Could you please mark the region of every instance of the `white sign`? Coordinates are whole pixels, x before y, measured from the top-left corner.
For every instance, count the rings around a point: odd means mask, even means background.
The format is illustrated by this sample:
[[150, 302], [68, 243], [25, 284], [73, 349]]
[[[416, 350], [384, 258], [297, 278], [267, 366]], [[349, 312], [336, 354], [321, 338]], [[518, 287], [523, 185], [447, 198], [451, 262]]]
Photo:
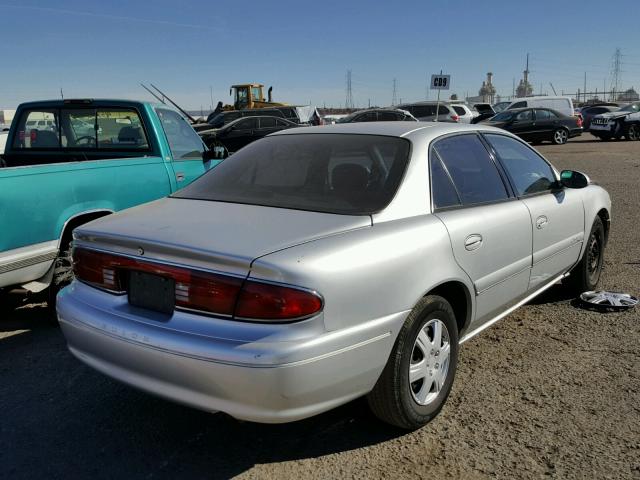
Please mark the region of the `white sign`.
[[435, 90], [449, 90], [450, 80], [450, 75], [434, 74], [431, 77], [431, 84], [430, 89]]

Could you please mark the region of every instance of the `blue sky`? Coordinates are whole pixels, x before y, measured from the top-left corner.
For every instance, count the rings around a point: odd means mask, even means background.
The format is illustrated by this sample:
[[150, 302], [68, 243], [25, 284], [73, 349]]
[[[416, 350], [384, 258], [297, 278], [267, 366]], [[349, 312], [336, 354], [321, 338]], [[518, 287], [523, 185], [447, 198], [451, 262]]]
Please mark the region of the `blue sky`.
[[229, 86], [234, 83], [260, 82], [274, 87], [274, 100], [292, 103], [341, 106], [345, 101], [346, 70], [352, 70], [353, 98], [358, 106], [391, 104], [393, 79], [397, 82], [397, 96], [404, 101], [424, 100], [426, 77], [441, 70], [452, 75], [452, 93], [476, 95], [487, 71], [492, 71], [498, 93], [511, 94], [513, 79], [520, 80], [527, 51], [530, 55], [531, 80], [536, 92], [551, 92], [550, 81], [558, 93], [581, 90], [586, 70], [588, 89], [601, 89], [608, 80], [614, 48], [622, 48], [622, 86], [640, 89], [639, 0], [618, 0], [612, 3], [591, 0], [467, 1], [311, 1], [234, 2], [200, 1], [95, 1], [59, 0], [50, 3], [31, 0], [0, 0], [0, 108], [11, 108], [23, 101], [58, 97], [61, 87], [66, 97], [105, 97], [150, 98], [138, 82], [153, 82], [186, 108], [209, 108], [211, 86], [215, 100], [229, 101]]

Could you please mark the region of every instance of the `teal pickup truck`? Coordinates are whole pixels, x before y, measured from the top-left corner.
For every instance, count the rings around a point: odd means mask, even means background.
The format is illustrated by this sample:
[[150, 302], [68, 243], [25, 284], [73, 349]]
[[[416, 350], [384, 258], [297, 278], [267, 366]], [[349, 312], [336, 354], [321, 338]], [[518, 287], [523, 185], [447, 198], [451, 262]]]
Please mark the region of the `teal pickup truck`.
[[33, 292], [49, 291], [50, 306], [54, 304], [56, 291], [71, 279], [71, 271], [68, 252], [73, 228], [105, 215], [166, 196], [188, 184], [218, 162], [206, 148], [198, 135], [178, 112], [162, 104], [122, 100], [102, 100], [82, 99], [33, 102], [20, 105], [10, 128], [4, 152], [0, 158], [0, 291], [19, 286]]

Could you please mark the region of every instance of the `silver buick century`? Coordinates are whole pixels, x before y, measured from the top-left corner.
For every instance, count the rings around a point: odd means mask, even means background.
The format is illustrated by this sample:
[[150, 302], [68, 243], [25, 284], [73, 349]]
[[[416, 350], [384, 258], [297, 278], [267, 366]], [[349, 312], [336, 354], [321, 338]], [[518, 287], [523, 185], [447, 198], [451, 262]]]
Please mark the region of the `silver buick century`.
[[578, 171], [557, 171], [540, 154], [513, 135], [490, 127], [427, 123], [383, 122], [301, 128], [284, 131], [251, 144], [173, 196], [85, 224], [74, 231], [74, 282], [59, 294], [57, 312], [70, 349], [77, 358], [107, 375], [148, 392], [204, 410], [225, 412], [237, 418], [260, 422], [287, 422], [314, 415], [364, 395], [376, 416], [401, 428], [416, 429], [438, 415], [450, 392], [456, 371], [459, 345], [559, 281], [575, 291], [591, 290], [599, 280], [610, 223], [610, 195]]

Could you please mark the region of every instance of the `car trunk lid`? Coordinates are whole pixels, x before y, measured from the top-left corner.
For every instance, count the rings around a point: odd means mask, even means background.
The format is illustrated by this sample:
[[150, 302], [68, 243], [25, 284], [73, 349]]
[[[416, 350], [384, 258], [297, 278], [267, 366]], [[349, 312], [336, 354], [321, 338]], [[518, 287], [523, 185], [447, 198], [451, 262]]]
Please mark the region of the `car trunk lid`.
[[253, 260], [264, 255], [327, 236], [372, 225], [370, 217], [331, 214], [252, 205], [172, 198], [166, 198], [96, 220], [80, 227], [75, 232], [76, 244], [88, 247], [137, 257], [141, 260], [147, 259], [242, 275], [247, 275]]

